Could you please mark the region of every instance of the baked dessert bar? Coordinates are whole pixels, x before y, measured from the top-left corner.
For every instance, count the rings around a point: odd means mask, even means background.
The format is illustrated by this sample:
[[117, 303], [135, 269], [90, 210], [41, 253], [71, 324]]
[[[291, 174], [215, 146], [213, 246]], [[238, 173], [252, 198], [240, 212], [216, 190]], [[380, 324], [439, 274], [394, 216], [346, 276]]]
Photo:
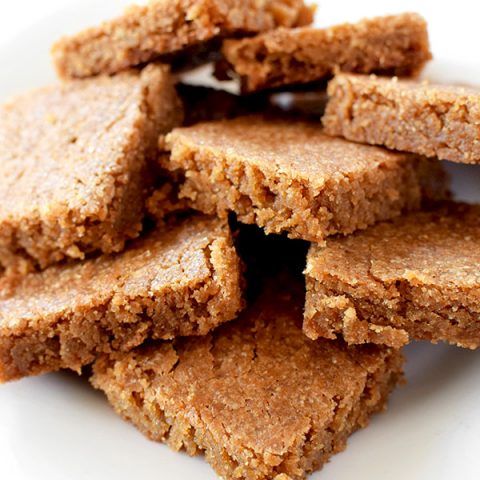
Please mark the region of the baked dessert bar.
[[401, 15], [396, 15], [363, 20], [359, 23], [338, 25], [323, 29], [308, 27], [291, 29], [281, 28], [250, 38], [225, 40], [222, 51], [229, 69], [233, 70], [241, 79], [243, 91], [250, 92], [271, 88], [310, 83], [328, 79], [337, 71], [361, 73], [384, 73], [403, 76], [416, 75], [431, 57], [426, 20], [416, 14], [406, 13]]
[[117, 255], [105, 256], [72, 265], [54, 266], [42, 272], [30, 274], [14, 282], [5, 276], [0, 286], [0, 382], [67, 368], [78, 370], [90, 363], [101, 353], [125, 352], [139, 345], [146, 339], [168, 339], [181, 335], [203, 335], [221, 323], [235, 318], [242, 306], [240, 262], [233, 245], [229, 227], [221, 220], [204, 218], [189, 218], [178, 224], [163, 230], [158, 230], [130, 245], [128, 249]]
[[352, 143], [325, 135], [315, 122], [309, 123], [298, 120], [245, 116], [237, 119], [198, 124], [187, 128], [174, 129], [167, 137], [167, 147], [171, 152], [171, 156], [161, 155], [162, 166], [167, 170], [185, 175], [184, 183], [179, 186], [179, 198], [188, 200], [193, 209], [226, 218], [232, 210], [242, 223], [257, 224], [269, 233], [287, 232], [290, 237], [318, 242], [335, 233], [348, 234], [382, 220], [396, 216], [407, 210], [418, 209], [423, 196], [442, 198], [445, 194], [444, 174], [439, 163], [406, 154], [393, 153], [383, 149]]
[[182, 110], [167, 66], [152, 65], [141, 71], [129, 71], [114, 77], [101, 77], [42, 88], [15, 98], [0, 108], [0, 268], [17, 269], [30, 266], [42, 268], [66, 258], [83, 258], [85, 254], [96, 251], [108, 253], [122, 250], [125, 240], [139, 235], [144, 209], [145, 165], [156, 151], [158, 135], [182, 123]]
[[327, 239], [326, 246], [312, 245], [308, 256], [306, 272], [307, 291], [304, 330], [311, 339], [343, 337], [349, 344], [374, 343], [400, 347], [412, 340], [442, 341], [468, 348], [478, 348], [480, 344], [480, 277], [478, 271], [480, 256], [480, 207], [447, 202], [429, 211], [413, 213], [378, 225], [348, 237]]
[[341, 74], [331, 81], [328, 88], [330, 98], [323, 121], [326, 130], [329, 134], [342, 136], [354, 141], [385, 146], [389, 148], [457, 162], [474, 164], [480, 162], [480, 88], [449, 85], [436, 85], [423, 82], [383, 78], [372, 76], [360, 76]]
[[374, 346], [348, 347], [341, 341], [310, 341], [301, 331], [304, 290], [297, 291], [292, 278], [276, 278], [276, 286], [264, 292], [254, 305], [236, 320], [203, 337], [158, 343], [132, 351], [116, 361], [105, 356], [94, 364], [93, 386], [104, 391], [117, 412], [153, 440], [166, 442], [175, 450], [185, 449], [191, 455], [202, 453], [223, 479], [270, 480], [303, 479], [306, 474], [318, 469], [334, 454], [344, 449], [349, 435], [360, 427], [365, 427], [371, 414], [383, 409], [390, 392], [402, 377], [402, 354], [396, 350]]

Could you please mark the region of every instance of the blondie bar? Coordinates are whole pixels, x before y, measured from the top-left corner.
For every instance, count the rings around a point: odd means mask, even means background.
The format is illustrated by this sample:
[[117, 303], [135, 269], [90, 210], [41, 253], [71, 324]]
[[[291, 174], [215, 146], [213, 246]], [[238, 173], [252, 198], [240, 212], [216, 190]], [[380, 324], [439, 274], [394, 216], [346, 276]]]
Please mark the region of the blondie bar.
[[306, 122], [256, 116], [245, 116], [237, 119], [202, 123], [186, 128], [175, 129], [167, 137], [167, 146], [172, 155], [162, 155], [163, 167], [168, 171], [180, 173], [186, 178], [179, 188], [179, 198], [188, 200], [192, 208], [225, 218], [231, 210], [236, 213], [240, 222], [262, 226], [268, 233], [288, 233], [289, 237], [318, 242], [335, 233], [348, 234], [373, 224], [378, 221], [394, 217], [405, 211], [419, 208], [423, 196], [442, 197], [445, 193], [444, 175], [439, 162], [374, 147], [357, 144], [325, 135], [317, 122]]
[[360, 76], [342, 74], [333, 79], [329, 84], [328, 91], [330, 98], [323, 121], [327, 133], [344, 137], [354, 141], [385, 146], [392, 149], [463, 163], [480, 163], [480, 88], [449, 85], [436, 85], [425, 82], [383, 78], [372, 76]]
[[386, 73], [404, 76], [416, 75], [431, 57], [426, 20], [416, 14], [405, 14], [367, 19], [355, 24], [342, 24], [323, 29], [308, 27], [291, 29], [287, 28], [280, 28], [251, 38], [226, 40], [222, 49], [227, 65], [241, 78], [243, 91], [251, 92], [263, 89], [316, 82], [329, 78], [337, 71], [361, 73]]
[[480, 207], [448, 202], [432, 210], [414, 213], [378, 225], [348, 237], [327, 239], [326, 246], [312, 245], [308, 257], [306, 272], [307, 292], [304, 329], [311, 339], [322, 337], [333, 339], [341, 335], [349, 344], [374, 343], [400, 347], [412, 340], [443, 341], [463, 347], [476, 348], [480, 347], [480, 276], [478, 272], [480, 257]]
[[0, 268], [15, 269], [34, 266], [42, 269], [65, 258], [83, 258], [86, 254], [97, 251], [108, 253], [122, 250], [125, 240], [139, 235], [144, 211], [145, 168], [147, 161], [156, 153], [158, 136], [181, 124], [182, 111], [168, 67], [152, 65], [141, 71], [129, 71], [114, 77], [101, 77], [42, 88], [15, 98], [0, 108], [0, 238]]
[[32, 273], [13, 283], [8, 276], [2, 279], [0, 285], [0, 381], [6, 381], [65, 368], [80, 370], [82, 366], [92, 362], [99, 353], [125, 352], [139, 345], [146, 339], [169, 339], [176, 336], [203, 335], [221, 323], [235, 318], [242, 306], [240, 262], [233, 245], [229, 227], [221, 220], [204, 218], [187, 218], [181, 223], [152, 233], [144, 238], [134, 241], [126, 251], [116, 255], [107, 255], [71, 265], [54, 266], [40, 273]]
[[202, 453], [223, 479], [268, 480], [303, 479], [306, 474], [318, 469], [334, 454], [344, 449], [349, 435], [360, 427], [365, 427], [371, 414], [384, 409], [389, 394], [402, 377], [402, 354], [396, 350], [374, 346], [348, 347], [341, 341], [311, 341], [302, 333], [301, 326], [304, 291], [298, 292], [291, 278], [276, 278], [276, 286], [264, 292], [257, 302], [234, 322], [218, 329], [204, 337], [159, 343], [132, 351], [116, 361], [106, 356], [95, 363], [92, 384], [104, 391], [115, 410], [153, 440], [167, 443], [175, 450], [185, 449], [191, 455]]

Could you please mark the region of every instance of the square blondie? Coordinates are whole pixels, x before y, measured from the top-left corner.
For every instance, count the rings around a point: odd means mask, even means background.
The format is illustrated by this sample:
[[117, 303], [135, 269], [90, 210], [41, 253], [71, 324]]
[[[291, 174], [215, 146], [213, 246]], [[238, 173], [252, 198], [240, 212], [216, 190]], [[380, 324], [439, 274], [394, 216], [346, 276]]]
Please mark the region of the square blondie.
[[197, 210], [224, 218], [233, 211], [240, 222], [259, 225], [268, 233], [286, 233], [292, 238], [318, 242], [333, 234], [348, 234], [383, 220], [397, 216], [406, 211], [420, 208], [423, 198], [443, 198], [446, 193], [445, 175], [439, 162], [370, 146], [361, 145], [325, 135], [317, 123], [281, 118], [266, 118], [256, 115], [230, 120], [200, 123], [187, 128], [176, 128], [167, 137], [166, 145], [171, 155], [161, 155], [162, 167], [185, 178], [178, 188], [178, 195]]
[[480, 88], [467, 86], [434, 84], [428, 82], [370, 76], [340, 74], [334, 78], [328, 86], [329, 99], [323, 121], [327, 133], [363, 143], [386, 146], [391, 149], [408, 152], [460, 163], [480, 164]]
[[18, 96], [0, 108], [0, 252], [0, 269], [43, 268], [67, 258], [83, 258], [87, 254], [98, 251], [109, 253], [121, 250], [126, 240], [136, 237], [142, 228], [146, 166], [156, 153], [158, 136], [181, 124], [182, 110], [168, 66], [151, 65], [142, 71], [129, 71], [114, 77], [101, 77], [46, 87]]
[[40, 273], [32, 273], [15, 281], [6, 276], [0, 280], [0, 382], [67, 368], [77, 370], [93, 361], [98, 354], [125, 352], [149, 339], [169, 339], [177, 336], [203, 335], [223, 322], [233, 319], [243, 307], [241, 265], [235, 250], [229, 226], [220, 220], [199, 217], [186, 219], [179, 223], [158, 230], [132, 243], [124, 252], [114, 255], [106, 255], [79, 263], [52, 267]]
[[341, 341], [311, 341], [301, 331], [304, 292], [291, 277], [275, 278], [275, 284], [263, 292], [257, 302], [232, 323], [223, 326], [204, 337], [158, 343], [132, 351], [116, 361], [105, 356], [94, 364], [92, 384], [104, 392], [117, 412], [136, 426], [152, 440], [166, 442], [175, 450], [185, 449], [191, 455], [202, 454], [223, 479], [267, 480], [301, 479], [319, 468], [334, 454], [344, 449], [349, 435], [359, 428], [366, 426], [371, 415], [384, 409], [389, 394], [402, 377], [403, 355], [397, 350], [375, 346], [349, 347]]
[[387, 73], [403, 76], [416, 76], [431, 57], [426, 20], [416, 14], [404, 14], [366, 19], [354, 24], [347, 23], [321, 29], [311, 27], [293, 28], [280, 28], [250, 38], [225, 40], [222, 51], [229, 68], [240, 77], [244, 93], [267, 89], [318, 82], [329, 78], [338, 71], [361, 73]]
[[413, 340], [424, 340], [436, 343], [441, 341], [472, 349], [480, 347], [480, 277], [477, 266], [480, 259], [480, 207], [471, 205], [446, 203], [429, 211], [413, 213], [373, 227], [344, 238], [339, 237], [328, 239], [325, 245], [312, 245], [308, 256], [306, 272], [307, 288], [304, 329], [310, 339], [343, 337], [349, 344], [375, 343], [398, 348]]

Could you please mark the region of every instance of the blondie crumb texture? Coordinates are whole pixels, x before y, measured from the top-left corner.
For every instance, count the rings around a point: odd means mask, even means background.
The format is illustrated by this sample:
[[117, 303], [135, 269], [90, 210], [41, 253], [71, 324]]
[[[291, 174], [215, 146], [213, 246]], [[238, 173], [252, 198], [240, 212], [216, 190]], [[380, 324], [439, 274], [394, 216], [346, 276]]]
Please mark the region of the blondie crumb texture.
[[446, 203], [432, 211], [415, 213], [376, 226], [348, 237], [328, 239], [325, 247], [312, 245], [309, 253], [306, 271], [307, 293], [304, 329], [310, 338], [343, 336], [349, 344], [370, 342], [399, 347], [413, 340], [442, 341], [468, 348], [480, 347], [480, 276], [477, 268], [480, 257], [480, 206]]
[[338, 233], [347, 234], [366, 227], [378, 221], [396, 216], [405, 211], [419, 208], [423, 194], [442, 197], [445, 193], [444, 175], [438, 162], [353, 143], [324, 135], [318, 123], [264, 118], [257, 116], [246, 116], [237, 119], [198, 124], [188, 128], [175, 129], [167, 137], [167, 146], [171, 151], [170, 157], [162, 156], [167, 170], [184, 173], [185, 181], [179, 188], [179, 198], [187, 198], [194, 209], [226, 218], [232, 210], [243, 223], [260, 225], [269, 233], [287, 232], [290, 237], [313, 241], [321, 241], [327, 236]]
[[424, 82], [342, 74], [334, 78], [329, 84], [328, 91], [330, 98], [323, 121], [326, 130], [329, 134], [342, 136], [354, 141], [385, 146], [389, 148], [462, 163], [480, 163], [480, 89], [453, 85], [435, 85]]
[[168, 67], [151, 65], [141, 72], [126, 72], [115, 77], [100, 77], [82, 82], [75, 81], [34, 91], [14, 99], [0, 108], [0, 266], [9, 269], [18, 269], [23, 264], [42, 268], [66, 258], [82, 258], [87, 253], [99, 250], [108, 253], [121, 250], [126, 239], [136, 237], [140, 231], [144, 210], [144, 177], [146, 160], [156, 149], [158, 135], [181, 123], [181, 108]]
[[184, 180], [184, 176], [178, 173], [160, 170], [154, 189], [150, 193], [146, 201], [146, 209], [148, 217], [156, 223], [156, 225], [161, 226], [173, 219], [174, 220], [180, 216], [192, 211], [191, 205], [188, 199], [180, 198], [179, 191], [179, 186]]
[[63, 38], [54, 45], [52, 51], [53, 59], [59, 76], [63, 78], [82, 78], [104, 73], [111, 74], [167, 56], [170, 62], [178, 54], [187, 49], [197, 48], [218, 38], [262, 32], [279, 26], [292, 27], [311, 24], [313, 17], [313, 10], [305, 5], [302, 0], [204, 0], [151, 0], [145, 5], [133, 5], [123, 15], [70, 37]]
[[[232, 94], [225, 91], [211, 88], [183, 84], [179, 84], [176, 88], [183, 105], [184, 113], [184, 126], [189, 126], [206, 121], [229, 119], [266, 110], [270, 107], [267, 96], [259, 95], [251, 95], [247, 97]], [[165, 152], [165, 137], [161, 136], [158, 143], [159, 157], [157, 164], [159, 168], [159, 174], [152, 193], [148, 197], [146, 204], [148, 213], [157, 223], [161, 223], [171, 216], [190, 210], [191, 205], [188, 199], [179, 197], [179, 186], [184, 182], [184, 175], [180, 172], [169, 172], [162, 168], [168, 158], [164, 158]]]
[[267, 292], [235, 322], [219, 328], [205, 337], [160, 343], [133, 351], [115, 362], [105, 357], [94, 364], [93, 386], [104, 391], [117, 412], [153, 440], [166, 442], [175, 450], [185, 449], [191, 455], [204, 453], [208, 461], [222, 478], [251, 480], [272, 479], [303, 479], [306, 474], [318, 469], [334, 454], [344, 449], [349, 435], [358, 428], [366, 426], [370, 415], [384, 408], [388, 395], [401, 378], [402, 354], [395, 350], [372, 346], [348, 347], [342, 342], [323, 341], [313, 342], [303, 335], [301, 325], [304, 292], [297, 293], [290, 277], [283, 285]]
[[145, 238], [136, 241], [125, 252], [112, 256], [104, 256], [73, 265], [55, 266], [42, 272], [28, 275], [15, 284], [8, 284], [5, 277], [0, 290], [0, 382], [66, 368], [79, 370], [101, 353], [125, 352], [139, 345], [147, 338], [169, 339], [179, 335], [203, 335], [219, 324], [235, 318], [242, 306], [239, 259], [234, 249], [230, 229], [223, 221], [201, 218], [189, 218], [179, 225], [152, 233]]
[[270, 88], [319, 81], [332, 76], [336, 70], [359, 73], [388, 73], [403, 76], [416, 75], [431, 57], [426, 21], [417, 14], [407, 13], [406, 14], [369, 19], [353, 24], [343, 24], [324, 29], [308, 27], [292, 29], [282, 28], [253, 37], [239, 40], [226, 40], [222, 50], [225, 58], [230, 66], [241, 78], [244, 92], [250, 92]]

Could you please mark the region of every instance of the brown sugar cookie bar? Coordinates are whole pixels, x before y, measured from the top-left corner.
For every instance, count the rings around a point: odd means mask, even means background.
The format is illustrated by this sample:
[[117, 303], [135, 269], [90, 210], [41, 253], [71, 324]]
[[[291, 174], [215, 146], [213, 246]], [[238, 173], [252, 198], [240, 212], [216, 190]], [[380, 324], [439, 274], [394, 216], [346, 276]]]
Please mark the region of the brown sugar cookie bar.
[[116, 362], [104, 357], [94, 364], [93, 386], [104, 391], [117, 412], [153, 440], [167, 443], [175, 450], [185, 449], [191, 455], [204, 453], [207, 460], [222, 478], [252, 480], [275, 479], [303, 479], [306, 474], [318, 469], [334, 454], [344, 449], [349, 435], [356, 430], [367, 425], [369, 417], [375, 412], [383, 410], [390, 392], [402, 377], [402, 354], [396, 350], [374, 346], [348, 347], [341, 341], [311, 341], [302, 333], [301, 324], [304, 296], [296, 293], [289, 278], [283, 287], [268, 291], [236, 321], [220, 328], [204, 337], [160, 343], [132, 351]]
[[478, 269], [480, 258], [480, 207], [450, 203], [427, 212], [414, 213], [376, 226], [348, 237], [327, 239], [326, 247], [311, 245], [306, 269], [307, 293], [304, 329], [310, 338], [343, 336], [349, 344], [370, 342], [399, 347], [413, 340], [442, 341], [468, 348], [480, 347], [480, 276]]
[[244, 92], [249, 92], [276, 87], [306, 83], [323, 80], [330, 77], [338, 70], [349, 72], [364, 73], [386, 72], [397, 75], [406, 76], [417, 74], [431, 57], [426, 21], [417, 14], [407, 13], [405, 14], [367, 19], [355, 24], [343, 24], [323, 29], [309, 27], [292, 29], [282, 28], [250, 38], [235, 40], [226, 40], [222, 49], [227, 65], [241, 77]]
[[172, 61], [182, 54], [191, 58], [205, 50], [216, 49], [211, 43], [224, 37], [253, 34], [281, 26], [290, 27], [311, 24], [314, 10], [306, 6], [302, 0], [211, 0], [153, 0], [144, 5], [134, 5], [127, 9], [123, 15], [70, 37], [66, 37], [58, 41], [52, 49], [53, 60], [61, 78], [82, 78], [103, 73], [111, 74], [161, 58], [167, 61]]
[[101, 353], [124, 352], [139, 345], [147, 338], [169, 339], [179, 335], [203, 335], [221, 323], [235, 318], [242, 305], [239, 259], [234, 248], [229, 227], [218, 219], [189, 218], [181, 223], [164, 230], [159, 230], [142, 239], [137, 240], [125, 251], [117, 255], [105, 256], [72, 265], [54, 266], [40, 273], [32, 273], [9, 285], [7, 277], [2, 280], [0, 291], [0, 381], [7, 381], [29, 375], [35, 375], [64, 368], [79, 370]]
[[480, 89], [471, 87], [430, 84], [423, 82], [341, 74], [329, 83], [328, 91], [330, 98], [323, 121], [326, 130], [329, 134], [341, 136], [359, 142], [385, 146], [389, 148], [462, 163], [480, 163]]
[[181, 108], [168, 67], [152, 65], [140, 72], [134, 71], [126, 72], [114, 77], [100, 77], [85, 81], [76, 81], [44, 88], [20, 96], [0, 107], [0, 246], [0, 268], [15, 268], [22, 262], [43, 268], [66, 257], [81, 258], [87, 253], [99, 250], [107, 253], [122, 249], [125, 240], [137, 236], [141, 228], [144, 206], [143, 198], [145, 161], [156, 149], [159, 134], [168, 132], [174, 126], [181, 124]]
[[398, 216], [402, 211], [420, 208], [422, 195], [442, 197], [445, 192], [444, 175], [438, 162], [336, 139], [323, 134], [318, 124], [286, 119], [268, 119], [258, 116], [245, 116], [237, 119], [198, 124], [187, 128], [174, 129], [167, 137], [167, 146], [171, 151], [170, 157], [162, 155], [163, 167], [170, 171], [183, 173], [185, 180], [179, 187], [179, 199], [188, 199], [193, 209], [225, 218], [233, 210], [241, 222], [260, 225], [269, 233], [287, 232], [290, 237], [313, 241], [321, 241], [327, 236], [338, 233], [347, 234], [366, 227], [380, 220]]

